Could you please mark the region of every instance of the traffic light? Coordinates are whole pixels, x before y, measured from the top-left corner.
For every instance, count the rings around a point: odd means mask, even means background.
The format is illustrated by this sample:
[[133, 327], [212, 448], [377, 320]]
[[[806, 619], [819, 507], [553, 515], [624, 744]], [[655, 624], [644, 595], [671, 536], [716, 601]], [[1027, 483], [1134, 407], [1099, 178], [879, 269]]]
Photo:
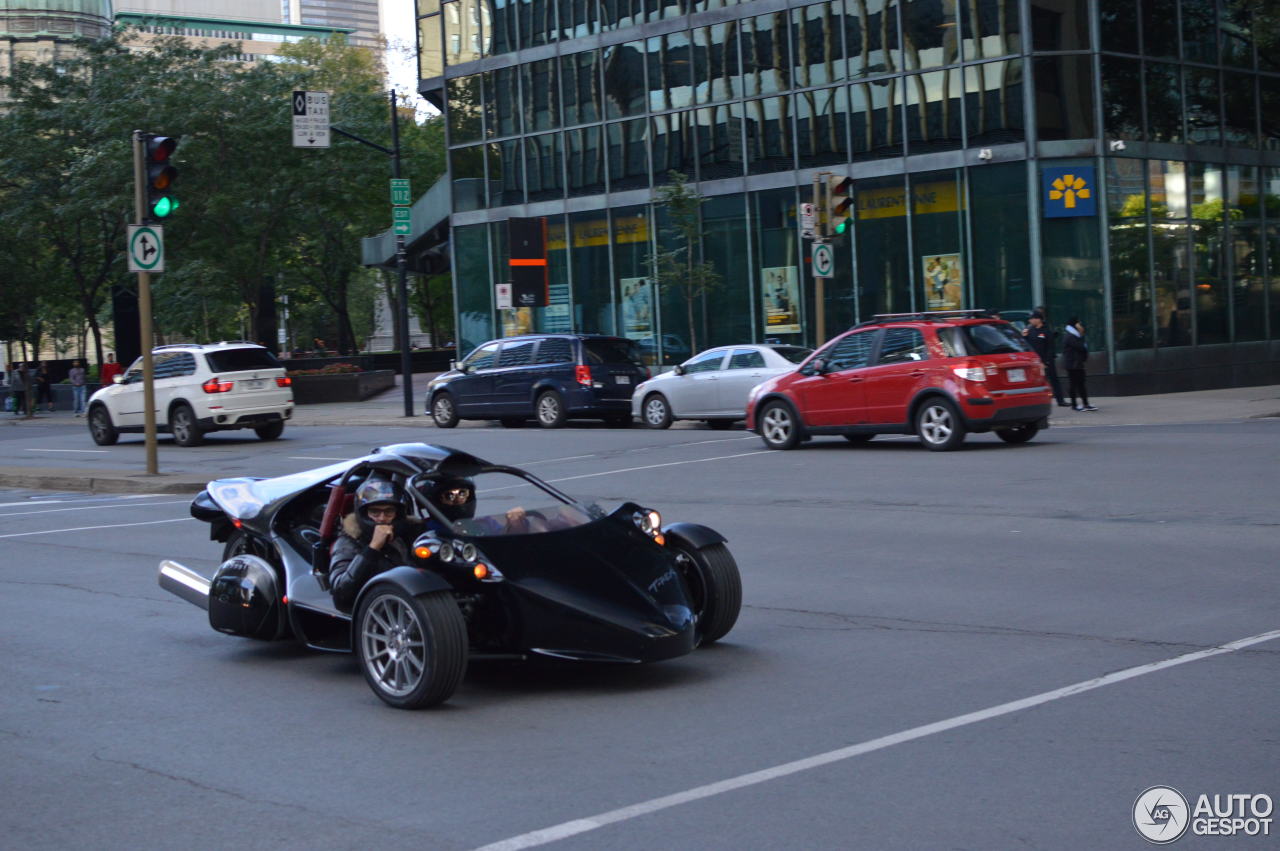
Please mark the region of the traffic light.
[[172, 156], [178, 145], [178, 137], [145, 134], [145, 158], [147, 201], [145, 217], [149, 223], [160, 223], [179, 207], [179, 202], [172, 190], [179, 171], [172, 163]]
[[846, 176], [840, 175], [829, 175], [828, 180], [828, 221], [831, 235], [845, 234], [852, 222], [853, 194], [853, 179]]

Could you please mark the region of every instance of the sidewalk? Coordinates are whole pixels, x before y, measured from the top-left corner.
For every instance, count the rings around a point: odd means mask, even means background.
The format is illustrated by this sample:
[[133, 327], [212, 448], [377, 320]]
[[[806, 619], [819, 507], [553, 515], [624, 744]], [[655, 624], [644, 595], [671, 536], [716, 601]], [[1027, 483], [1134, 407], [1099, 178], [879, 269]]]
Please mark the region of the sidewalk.
[[[1139, 396], [1099, 397], [1092, 399], [1100, 410], [1089, 413], [1054, 406], [1051, 416], [1051, 428], [1070, 428], [1125, 425], [1162, 425], [1205, 422], [1235, 422], [1264, 418], [1280, 418], [1280, 385]], [[0, 467], [0, 487], [122, 493], [187, 493], [204, 488], [208, 476], [188, 473], [163, 473], [158, 476], [74, 467]], [[422, 440], [429, 442], [440, 433], [423, 410], [422, 393], [432, 375], [414, 375], [415, 417], [405, 418], [403, 392], [399, 385], [363, 402], [316, 404], [296, 407], [289, 427], [340, 426], [375, 427], [415, 425], [423, 429]], [[0, 412], [0, 426], [39, 429], [54, 425], [79, 425], [87, 430], [87, 422], [65, 410], [24, 419]], [[684, 421], [672, 427], [679, 429], [703, 428], [701, 423]], [[476, 422], [461, 424], [470, 427], [491, 427], [492, 423]]]

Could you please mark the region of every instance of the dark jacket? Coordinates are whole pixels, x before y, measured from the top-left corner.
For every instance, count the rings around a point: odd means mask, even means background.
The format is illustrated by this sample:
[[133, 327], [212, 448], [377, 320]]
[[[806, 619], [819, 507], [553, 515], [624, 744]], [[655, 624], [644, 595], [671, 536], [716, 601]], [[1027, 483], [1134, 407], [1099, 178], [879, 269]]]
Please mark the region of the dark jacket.
[[1065, 369], [1084, 369], [1088, 358], [1088, 349], [1085, 340], [1068, 329], [1063, 335], [1063, 360]]
[[398, 538], [393, 538], [380, 552], [367, 546], [371, 532], [363, 531], [356, 515], [352, 513], [343, 518], [342, 531], [334, 545], [330, 559], [329, 580], [332, 594], [337, 607], [345, 611], [350, 611], [360, 591], [371, 578], [395, 567], [409, 563], [407, 546]]
[[1054, 357], [1053, 332], [1046, 324], [1038, 328], [1028, 325], [1026, 331], [1024, 339], [1038, 355], [1045, 364], [1052, 364]]

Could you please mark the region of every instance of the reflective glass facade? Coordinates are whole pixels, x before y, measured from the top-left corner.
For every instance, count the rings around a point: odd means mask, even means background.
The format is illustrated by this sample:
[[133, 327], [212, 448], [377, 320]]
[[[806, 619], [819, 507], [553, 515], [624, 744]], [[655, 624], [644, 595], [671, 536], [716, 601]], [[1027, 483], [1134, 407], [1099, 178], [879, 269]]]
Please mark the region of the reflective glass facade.
[[[449, 132], [455, 258], [464, 242], [479, 252], [455, 267], [462, 349], [504, 332], [569, 328], [642, 338], [655, 363], [679, 362], [697, 347], [769, 339], [813, 345], [874, 313], [976, 307], [1015, 311], [1046, 304], [1056, 325], [1078, 315], [1086, 327], [1097, 371], [1122, 376], [1277, 362], [1280, 337], [1280, 84], [1273, 22], [1256, 20], [1247, 0], [750, 0], [435, 0], [421, 3], [420, 51], [444, 62], [431, 87], [443, 92]], [[702, 254], [724, 281], [693, 306], [652, 286], [648, 261], [666, 234], [665, 213], [652, 199], [671, 171], [683, 172], [704, 197]], [[474, 312], [505, 278], [505, 221], [512, 216], [547, 216], [553, 303], [537, 310]], [[829, 172], [854, 178], [853, 226], [832, 238], [837, 267], [818, 293], [799, 213]]]

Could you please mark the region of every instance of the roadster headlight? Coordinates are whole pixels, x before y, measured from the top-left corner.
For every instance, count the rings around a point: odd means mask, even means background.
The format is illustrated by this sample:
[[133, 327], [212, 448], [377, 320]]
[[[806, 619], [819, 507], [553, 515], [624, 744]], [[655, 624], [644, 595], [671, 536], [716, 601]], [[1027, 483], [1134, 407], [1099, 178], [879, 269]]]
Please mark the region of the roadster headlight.
[[478, 551], [474, 544], [468, 543], [464, 543], [461, 548], [460, 554], [465, 562], [475, 562], [478, 558]]
[[652, 537], [660, 544], [665, 543], [661, 534], [661, 515], [655, 510], [640, 509], [633, 513], [633, 520], [639, 529], [646, 534]]
[[449, 563], [453, 562], [455, 558], [454, 548], [446, 544], [441, 547], [437, 553], [442, 562]]

